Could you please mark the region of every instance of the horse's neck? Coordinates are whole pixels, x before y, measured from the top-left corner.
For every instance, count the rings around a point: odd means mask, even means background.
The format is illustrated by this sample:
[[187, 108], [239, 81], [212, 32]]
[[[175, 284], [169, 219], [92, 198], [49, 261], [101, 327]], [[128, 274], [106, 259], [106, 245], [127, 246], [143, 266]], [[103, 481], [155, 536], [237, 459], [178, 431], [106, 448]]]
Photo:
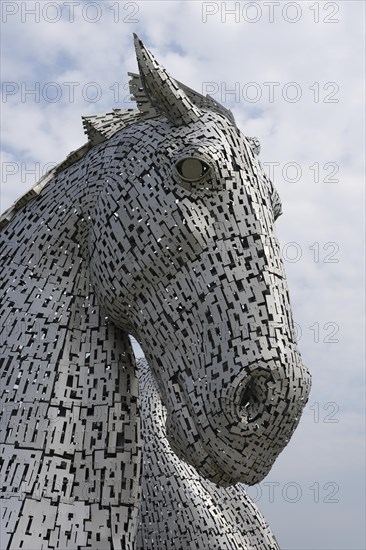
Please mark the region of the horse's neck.
[[[104, 537], [120, 539], [121, 548], [133, 548], [140, 488], [140, 469], [141, 453], [138, 406], [138, 383], [135, 374], [133, 353], [127, 334], [108, 323], [104, 312], [98, 305], [90, 284], [86, 247], [89, 205], [60, 189], [46, 188], [40, 197], [15, 216], [2, 232], [3, 252], [5, 258], [3, 272], [4, 305], [3, 312], [2, 403], [5, 415], [3, 423], [5, 470], [14, 462], [14, 446], [20, 463], [28, 465], [23, 476], [7, 476], [13, 508], [22, 507], [22, 513], [14, 526], [11, 547], [36, 547], [38, 532], [26, 527], [37, 501], [41, 501], [43, 514], [49, 530], [49, 544], [57, 548], [67, 548], [67, 540], [60, 539], [54, 512], [56, 503], [61, 517], [71, 502], [80, 501], [80, 532], [76, 533], [80, 546], [87, 543], [97, 548], [95, 522], [101, 529]], [[108, 513], [99, 514], [98, 509], [108, 506]]]

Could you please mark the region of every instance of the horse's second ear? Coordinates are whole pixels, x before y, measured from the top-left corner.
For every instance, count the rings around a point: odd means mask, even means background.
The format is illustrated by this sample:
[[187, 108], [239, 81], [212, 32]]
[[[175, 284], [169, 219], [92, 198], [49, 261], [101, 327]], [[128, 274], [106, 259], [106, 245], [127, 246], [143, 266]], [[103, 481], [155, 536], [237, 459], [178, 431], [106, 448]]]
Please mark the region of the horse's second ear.
[[192, 122], [196, 122], [201, 117], [201, 111], [187, 96], [174, 79], [173, 80], [162, 65], [156, 61], [152, 54], [146, 49], [140, 39], [134, 33], [134, 38], [136, 54], [142, 84], [146, 94], [154, 108], [169, 119], [175, 126], [179, 126], [186, 125]]

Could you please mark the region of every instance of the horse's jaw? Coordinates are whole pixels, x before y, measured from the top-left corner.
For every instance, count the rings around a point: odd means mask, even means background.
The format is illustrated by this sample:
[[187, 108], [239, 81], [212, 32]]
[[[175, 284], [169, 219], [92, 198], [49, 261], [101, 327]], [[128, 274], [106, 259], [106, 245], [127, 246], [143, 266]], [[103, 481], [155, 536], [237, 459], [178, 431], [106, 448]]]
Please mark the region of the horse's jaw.
[[[180, 434], [181, 430], [179, 426], [172, 415], [168, 414], [165, 427], [167, 439], [173, 451], [179, 458], [195, 468], [202, 477], [215, 484], [221, 487], [226, 487], [234, 485], [240, 482], [249, 485], [253, 485], [260, 482], [267, 475], [273, 465], [269, 464], [267, 472], [259, 473], [253, 470], [244, 474], [240, 467], [226, 471], [224, 467], [217, 462], [217, 456], [213, 457], [205, 447], [197, 428], [193, 434], [193, 443], [187, 444], [187, 434]], [[184, 417], [187, 421], [189, 412], [187, 407]], [[192, 416], [190, 419], [193, 424]]]
[[214, 483], [219, 486], [224, 487], [230, 486], [238, 482], [233, 477], [229, 475], [212, 459], [204, 448], [201, 439], [197, 440], [194, 445], [183, 449], [177, 443], [177, 429], [175, 425], [171, 420], [171, 417], [168, 416], [166, 424], [166, 435], [170, 446], [174, 453], [182, 460], [191, 466], [193, 466], [202, 477]]

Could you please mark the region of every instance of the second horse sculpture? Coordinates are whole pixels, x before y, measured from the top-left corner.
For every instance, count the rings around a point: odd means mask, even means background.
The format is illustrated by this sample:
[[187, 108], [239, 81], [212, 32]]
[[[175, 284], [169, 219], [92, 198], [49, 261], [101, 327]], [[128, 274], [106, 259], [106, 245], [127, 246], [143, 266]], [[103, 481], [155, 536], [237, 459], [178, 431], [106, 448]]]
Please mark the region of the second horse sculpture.
[[[2, 217], [3, 346], [1, 359], [2, 473], [5, 500], [2, 506], [2, 548], [12, 549], [135, 550], [138, 522], [149, 521], [149, 507], [140, 518], [141, 444], [136, 367], [128, 334], [138, 339], [157, 384], [166, 415], [166, 435], [173, 452], [208, 480], [226, 488], [240, 482], [255, 484], [264, 478], [296, 428], [310, 389], [310, 377], [297, 351], [286, 281], [274, 232], [275, 219], [280, 213], [280, 199], [258, 162], [258, 142], [241, 134], [229, 110], [173, 80], [135, 37], [139, 75], [132, 75], [131, 86], [139, 110], [116, 110], [106, 115], [83, 118], [89, 141], [49, 173]], [[185, 548], [188, 542], [171, 542], [169, 522], [156, 540], [146, 524], [141, 535], [146, 549]], [[248, 522], [248, 548], [271, 548], [272, 543], [257, 517]], [[150, 475], [160, 480], [159, 458], [147, 444], [147, 452], [152, 452]], [[176, 503], [184, 505], [185, 496], [177, 490]], [[189, 548], [198, 548], [206, 542], [191, 540]], [[256, 508], [248, 506], [248, 513], [257, 516]], [[243, 547], [231, 537], [232, 548]], [[152, 493], [150, 503], [160, 502]]]

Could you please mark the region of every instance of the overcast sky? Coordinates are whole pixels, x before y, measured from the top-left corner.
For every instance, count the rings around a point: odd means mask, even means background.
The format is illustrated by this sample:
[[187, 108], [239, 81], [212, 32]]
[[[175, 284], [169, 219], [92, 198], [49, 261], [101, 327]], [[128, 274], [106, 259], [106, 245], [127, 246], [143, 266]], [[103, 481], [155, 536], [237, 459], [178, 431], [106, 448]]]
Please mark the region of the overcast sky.
[[1, 211], [7, 209], [52, 163], [56, 163], [85, 142], [80, 115], [106, 112], [114, 108], [135, 107], [128, 101], [127, 72], [137, 70], [131, 34], [135, 31], [175, 78], [200, 92], [208, 93], [233, 111], [240, 128], [249, 136], [257, 136], [262, 143], [261, 158], [268, 172], [274, 171], [274, 181], [282, 198], [284, 214], [277, 222], [301, 351], [313, 377], [313, 389], [300, 426], [264, 482], [249, 489], [275, 533], [283, 550], [364, 550], [364, 394], [364, 163], [364, 2], [202, 2], [198, 1], [94, 2], [2, 2], [2, 146]]

